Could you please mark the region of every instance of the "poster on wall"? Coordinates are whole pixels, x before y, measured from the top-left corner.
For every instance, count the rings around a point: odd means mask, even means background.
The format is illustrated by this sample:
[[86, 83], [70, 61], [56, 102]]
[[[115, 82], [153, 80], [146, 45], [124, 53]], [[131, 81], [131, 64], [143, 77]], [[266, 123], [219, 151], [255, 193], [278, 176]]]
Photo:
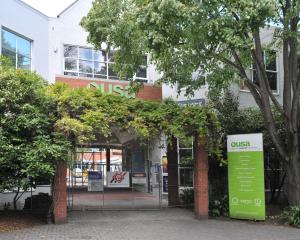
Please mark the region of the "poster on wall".
[[163, 156], [162, 159], [162, 190], [163, 194], [168, 194], [168, 161], [167, 156]]
[[145, 185], [147, 183], [146, 174], [147, 173], [132, 173], [132, 184], [136, 184]]
[[130, 187], [129, 174], [131, 173], [127, 172], [107, 172], [107, 186], [111, 188], [126, 188]]
[[255, 220], [265, 220], [265, 202], [264, 179], [264, 165], [263, 142], [263, 138], [261, 133], [256, 134], [229, 135], [227, 140], [228, 162], [228, 173], [229, 195], [229, 214], [231, 218]]
[[88, 191], [103, 191], [103, 187], [102, 172], [96, 171], [88, 171]]

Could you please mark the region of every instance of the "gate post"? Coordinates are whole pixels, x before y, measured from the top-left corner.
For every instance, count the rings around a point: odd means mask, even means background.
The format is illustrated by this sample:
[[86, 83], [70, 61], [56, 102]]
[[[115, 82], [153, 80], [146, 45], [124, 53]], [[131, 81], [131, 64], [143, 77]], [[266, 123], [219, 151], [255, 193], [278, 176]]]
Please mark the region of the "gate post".
[[197, 136], [196, 135], [194, 147], [195, 148], [194, 179], [194, 207], [195, 217], [199, 219], [207, 219], [208, 217], [208, 213], [209, 209], [208, 208], [209, 204], [208, 183], [208, 155], [205, 148], [204, 143], [204, 139], [201, 139]]
[[59, 163], [58, 163], [52, 187], [53, 205], [54, 224], [55, 223], [57, 224], [62, 223], [66, 223], [67, 221], [67, 184], [66, 179], [67, 165], [65, 162], [61, 162]]

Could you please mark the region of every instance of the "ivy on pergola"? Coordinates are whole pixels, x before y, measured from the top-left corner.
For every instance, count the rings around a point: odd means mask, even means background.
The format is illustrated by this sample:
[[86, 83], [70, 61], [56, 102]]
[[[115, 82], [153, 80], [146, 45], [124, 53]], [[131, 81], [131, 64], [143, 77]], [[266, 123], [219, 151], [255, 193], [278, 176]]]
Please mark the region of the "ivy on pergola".
[[210, 151], [216, 152], [218, 148], [215, 142], [214, 134], [219, 128], [219, 124], [215, 112], [208, 106], [180, 106], [171, 100], [157, 101], [151, 101], [135, 99], [129, 99], [116, 95], [103, 94], [96, 90], [91, 91], [86, 89], [80, 88], [73, 89], [61, 83], [58, 83], [49, 87], [48, 93], [57, 103], [57, 113], [60, 117], [56, 124], [56, 131], [62, 132], [75, 145], [82, 144], [97, 140], [99, 136], [103, 137], [108, 141], [112, 134], [112, 129], [116, 128], [122, 131], [129, 131], [134, 133], [141, 141], [145, 140], [149, 140], [158, 136], [163, 132], [168, 138], [177, 137], [184, 140], [192, 136], [199, 136], [206, 139], [206, 144]]

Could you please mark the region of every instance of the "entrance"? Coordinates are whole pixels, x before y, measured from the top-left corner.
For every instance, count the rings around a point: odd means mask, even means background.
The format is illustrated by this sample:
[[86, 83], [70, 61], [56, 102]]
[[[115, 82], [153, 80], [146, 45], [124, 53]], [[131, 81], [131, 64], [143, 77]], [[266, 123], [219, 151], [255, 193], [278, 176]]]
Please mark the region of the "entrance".
[[122, 147], [117, 148], [107, 147], [91, 148], [78, 149], [74, 160], [67, 170], [68, 205], [68, 209], [73, 210], [132, 210], [155, 209], [159, 209], [167, 205], [167, 200], [163, 199], [162, 190], [162, 169], [160, 164], [151, 165], [145, 158], [142, 151], [134, 152]]

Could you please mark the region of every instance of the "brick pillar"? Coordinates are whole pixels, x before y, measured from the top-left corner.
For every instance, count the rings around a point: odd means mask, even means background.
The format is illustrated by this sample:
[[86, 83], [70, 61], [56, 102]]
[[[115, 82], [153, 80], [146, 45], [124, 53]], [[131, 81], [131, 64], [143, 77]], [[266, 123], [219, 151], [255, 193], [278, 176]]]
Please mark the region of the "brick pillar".
[[208, 194], [208, 157], [207, 153], [205, 149], [204, 142], [203, 140], [196, 137], [194, 147], [195, 151], [194, 182], [194, 207], [195, 217], [199, 219], [204, 219], [208, 218], [209, 195]]
[[60, 163], [58, 164], [54, 179], [53, 186], [52, 184], [53, 205], [54, 223], [58, 224], [61, 223], [66, 223], [67, 221], [67, 188], [66, 177], [67, 167], [66, 163]]
[[169, 143], [167, 147], [167, 157], [168, 163], [167, 167], [168, 171], [168, 206], [178, 206], [180, 202], [179, 203], [179, 198], [178, 187], [179, 189], [178, 182], [178, 161], [177, 144], [177, 140], [175, 137], [171, 137], [171, 144]]

